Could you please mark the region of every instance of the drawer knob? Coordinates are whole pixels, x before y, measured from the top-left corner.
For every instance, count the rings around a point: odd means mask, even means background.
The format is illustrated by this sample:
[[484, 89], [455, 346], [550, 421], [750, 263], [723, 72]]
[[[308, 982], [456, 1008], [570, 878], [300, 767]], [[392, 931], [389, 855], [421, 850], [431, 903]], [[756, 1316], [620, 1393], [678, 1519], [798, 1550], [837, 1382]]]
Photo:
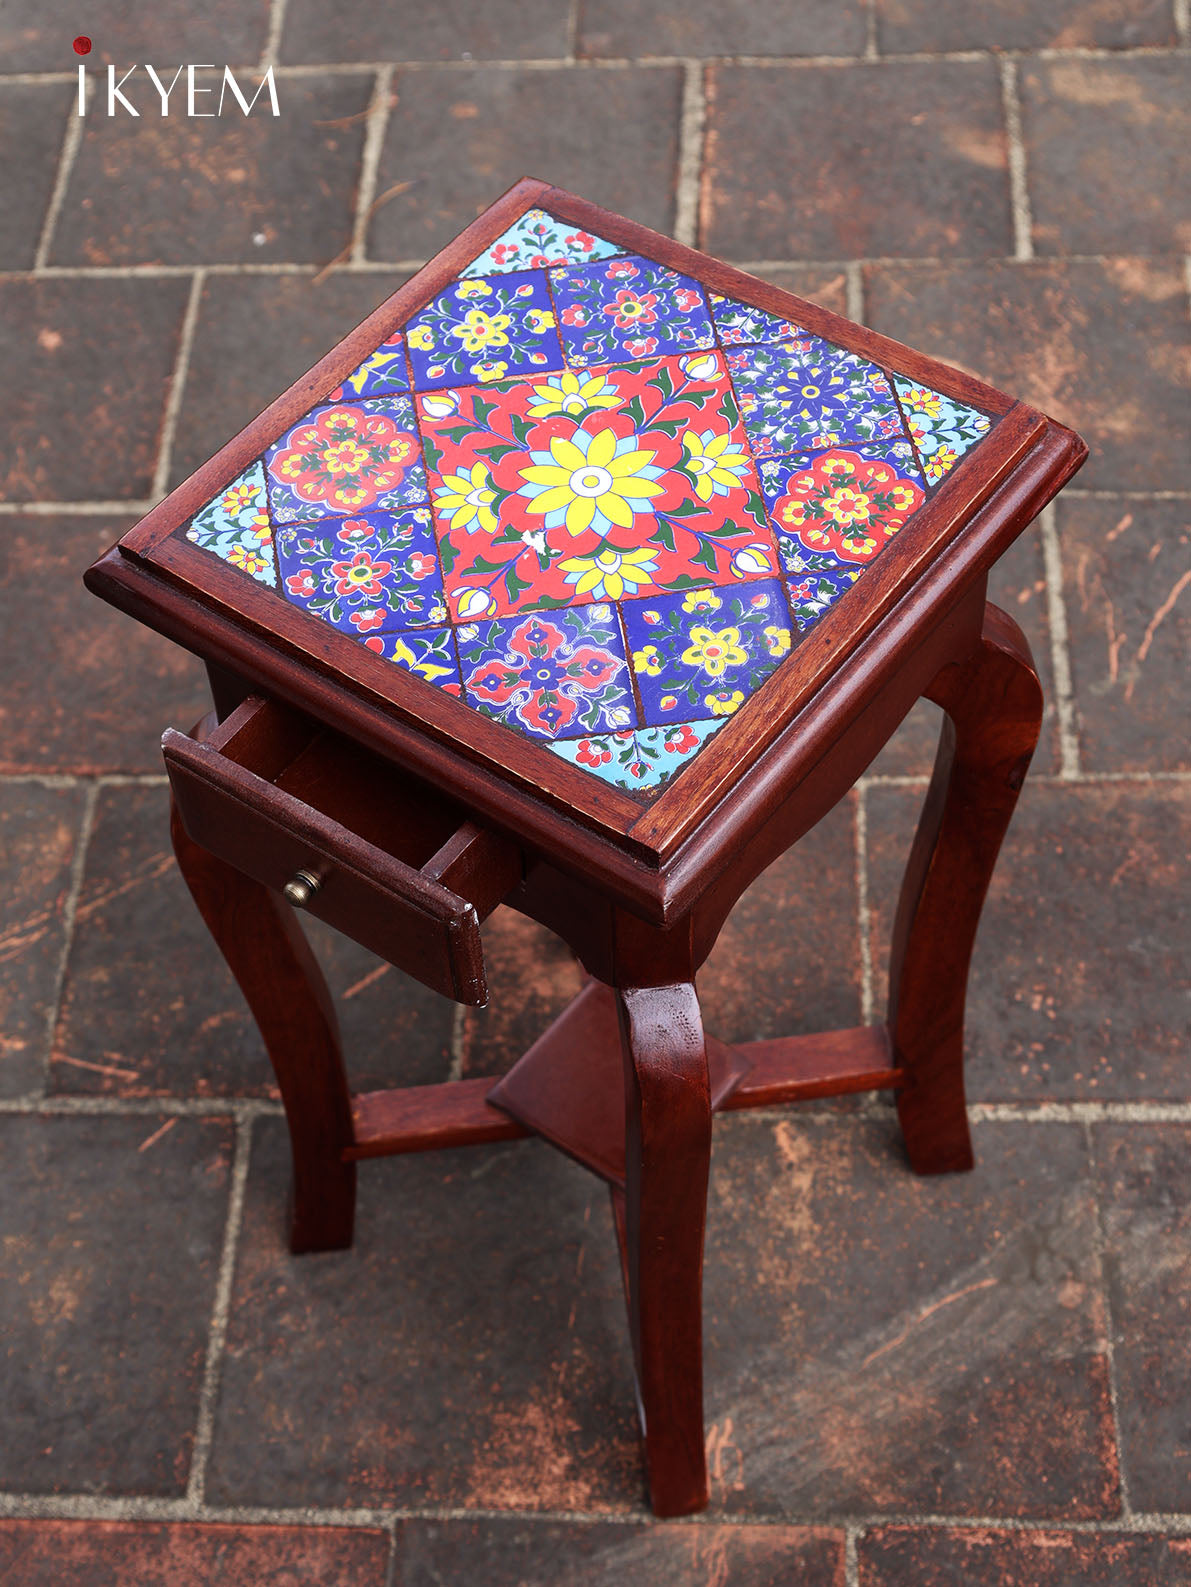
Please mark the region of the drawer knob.
[[307, 870], [300, 870], [284, 885], [283, 892], [288, 901], [296, 907], [304, 907], [319, 889], [321, 885], [321, 878], [316, 874]]

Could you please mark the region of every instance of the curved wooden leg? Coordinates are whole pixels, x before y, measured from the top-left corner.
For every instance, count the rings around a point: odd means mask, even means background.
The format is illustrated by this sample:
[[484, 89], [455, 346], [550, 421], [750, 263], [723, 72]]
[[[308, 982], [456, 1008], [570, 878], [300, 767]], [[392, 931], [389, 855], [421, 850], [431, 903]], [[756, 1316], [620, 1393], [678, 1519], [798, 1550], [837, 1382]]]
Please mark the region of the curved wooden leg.
[[244, 994], [261, 1033], [280, 1088], [289, 1127], [293, 1163], [291, 1249], [296, 1253], [347, 1248], [352, 1243], [356, 1184], [356, 1163], [343, 1161], [343, 1149], [352, 1142], [351, 1100], [340, 1049], [336, 1014], [325, 980], [290, 906], [279, 895], [247, 877], [192, 842], [171, 799], [171, 834], [179, 867], [202, 916]]
[[708, 1499], [702, 1404], [702, 1262], [711, 1133], [711, 1113], [707, 1063], [697, 994], [692, 983], [617, 992], [626, 1080], [625, 1267], [650, 1499], [658, 1516], [677, 1516], [701, 1509]]
[[893, 931], [888, 1019], [895, 1063], [906, 1070], [906, 1083], [897, 1093], [898, 1112], [911, 1165], [920, 1174], [970, 1169], [973, 1159], [965, 1107], [963, 1072], [963, 1021], [968, 970], [980, 914], [992, 871], [1039, 736], [1043, 698], [1027, 641], [1011, 617], [988, 604], [980, 645], [969, 661], [942, 669], [926, 694], [946, 711], [936, 764], [903, 882]]

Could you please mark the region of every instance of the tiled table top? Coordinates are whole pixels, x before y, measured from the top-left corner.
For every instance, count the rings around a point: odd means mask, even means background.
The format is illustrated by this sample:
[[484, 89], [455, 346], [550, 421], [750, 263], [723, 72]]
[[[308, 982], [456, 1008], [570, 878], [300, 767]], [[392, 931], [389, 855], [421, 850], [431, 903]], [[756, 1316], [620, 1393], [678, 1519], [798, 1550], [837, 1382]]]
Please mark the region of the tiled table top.
[[648, 797], [688, 763], [867, 569], [995, 422], [992, 417], [897, 375], [762, 309], [715, 293], [690, 276], [531, 208], [177, 532], [314, 618], [608, 783]]

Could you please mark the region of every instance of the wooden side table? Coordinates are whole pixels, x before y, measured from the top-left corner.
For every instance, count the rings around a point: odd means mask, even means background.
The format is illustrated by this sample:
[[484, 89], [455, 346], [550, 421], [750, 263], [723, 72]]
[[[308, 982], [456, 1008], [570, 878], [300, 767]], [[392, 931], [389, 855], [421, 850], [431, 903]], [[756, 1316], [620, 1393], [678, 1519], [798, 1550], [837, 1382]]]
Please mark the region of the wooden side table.
[[[251, 1006], [277, 1074], [293, 1144], [293, 1250], [348, 1246], [360, 1158], [539, 1134], [608, 1181], [621, 1244], [652, 1506], [663, 1516], [697, 1510], [707, 1498], [701, 1399], [701, 1266], [712, 1112], [877, 1088], [893, 1089], [911, 1167], [928, 1174], [972, 1166], [961, 1063], [965, 984], [982, 898], [1038, 736], [1042, 698], [1024, 636], [985, 596], [987, 570], [1085, 458], [1071, 431], [963, 374], [542, 182], [521, 181], [87, 571], [89, 588], [207, 660], [216, 709], [192, 734], [165, 733], [177, 856], [192, 893]], [[944, 709], [943, 740], [896, 912], [888, 1017], [882, 1025], [730, 1047], [704, 1035], [694, 977], [747, 884], [839, 801], [921, 695]], [[486, 998], [479, 922], [503, 903], [565, 938], [593, 978], [568, 1009], [504, 1078], [352, 1095], [340, 1050], [334, 1011], [293, 909], [317, 914], [444, 995], [472, 1004]]]

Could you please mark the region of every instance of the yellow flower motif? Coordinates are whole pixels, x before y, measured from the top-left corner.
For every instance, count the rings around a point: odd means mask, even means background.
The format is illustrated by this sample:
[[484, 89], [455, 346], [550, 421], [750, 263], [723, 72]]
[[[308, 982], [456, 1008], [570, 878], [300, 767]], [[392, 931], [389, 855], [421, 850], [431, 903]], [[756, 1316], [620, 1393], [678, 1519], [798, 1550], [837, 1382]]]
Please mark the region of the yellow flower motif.
[[719, 609], [722, 604], [721, 598], [710, 590], [696, 590], [689, 592], [684, 596], [682, 604], [682, 611], [689, 613], [700, 611], [711, 611]]
[[419, 326], [409, 330], [407, 334], [407, 342], [409, 347], [424, 351], [433, 351], [434, 343], [433, 335], [429, 327]]
[[456, 296], [467, 299], [490, 295], [493, 290], [491, 286], [481, 280], [459, 282], [456, 287]]
[[586, 455], [573, 440], [554, 436], [550, 442], [551, 463], [535, 463], [519, 470], [528, 483], [548, 487], [530, 501], [526, 511], [539, 516], [565, 509], [565, 527], [572, 536], [583, 533], [598, 518], [621, 528], [631, 528], [635, 512], [632, 502], [658, 494], [665, 488], [645, 474], [655, 455], [652, 450], [634, 449], [617, 454], [617, 437], [611, 429], [601, 429], [588, 439]]
[[823, 511], [844, 529], [858, 523], [865, 523], [872, 517], [873, 500], [866, 492], [852, 485], [842, 485], [822, 500]]
[[220, 504], [222, 509], [227, 515], [232, 516], [251, 504], [258, 493], [258, 488], [255, 484], [241, 482], [230, 487], [225, 493]]
[[248, 573], [255, 574], [265, 569], [268, 564], [266, 559], [238, 542], [229, 551], [227, 560], [233, 565], [241, 568]]
[[667, 694], [660, 697], [659, 705], [662, 710], [668, 711], [674, 709], [678, 703], [677, 697], [672, 694]]
[[437, 664], [429, 657], [419, 660], [403, 639], [397, 638], [393, 644], [392, 659], [404, 664], [413, 672], [433, 682], [438, 678], [450, 674], [451, 668]]
[[695, 477], [695, 493], [701, 501], [708, 502], [716, 492], [723, 494], [732, 488], [738, 486], [749, 461], [747, 454], [733, 443], [730, 434], [714, 435], [710, 430], [701, 434], [687, 430], [682, 437], [686, 467]]
[[527, 414], [532, 417], [541, 418], [562, 414], [574, 414], [593, 409], [602, 409], [616, 406], [621, 399], [604, 375], [578, 373], [566, 370], [532, 387], [532, 394], [536, 400], [527, 407]]
[[940, 476], [950, 470], [960, 456], [954, 448], [945, 444], [940, 444], [933, 453], [929, 455], [926, 461], [929, 470], [938, 472]]
[[683, 665], [701, 667], [711, 677], [721, 676], [727, 667], [747, 662], [747, 652], [740, 646], [740, 629], [731, 626], [716, 630], [699, 625], [692, 628], [689, 635], [691, 643], [680, 658]]
[[506, 374], [508, 366], [506, 362], [495, 360], [485, 360], [471, 366], [471, 372], [477, 375], [482, 384], [499, 380]]
[[252, 534], [262, 545], [271, 544], [272, 540], [272, 533], [267, 514], [257, 512], [254, 516], [252, 524], [243, 532]]
[[536, 332], [541, 332], [556, 327], [556, 318], [553, 311], [532, 309], [527, 313], [526, 319], [531, 329]]
[[905, 395], [905, 400], [909, 406], [918, 412], [933, 418], [937, 417], [941, 414], [943, 398], [938, 394], [928, 388], [913, 387]]
[[463, 324], [452, 327], [451, 334], [461, 340], [466, 351], [470, 353], [480, 352], [489, 347], [502, 347], [510, 344], [506, 329], [512, 324], [512, 316], [505, 314], [490, 315], [478, 308], [467, 311]]
[[639, 587], [652, 583], [651, 575], [657, 565], [648, 546], [623, 551], [605, 546], [597, 555], [568, 558], [557, 565], [568, 576], [567, 583], [574, 584], [577, 596], [593, 592], [605, 600], [617, 600], [626, 594], [635, 594]]
[[483, 463], [476, 463], [469, 469], [456, 474], [447, 473], [441, 476], [444, 489], [436, 490], [435, 500], [440, 516], [450, 512], [449, 525], [450, 529], [465, 529], [469, 534], [478, 528], [491, 535], [498, 530], [498, 518], [493, 506], [497, 498], [497, 491], [491, 486], [489, 470]]
[[633, 652], [633, 664], [636, 671], [651, 676], [657, 676], [661, 670], [662, 662], [656, 647], [648, 644], [640, 650]]
[[790, 651], [791, 647], [791, 636], [789, 630], [775, 625], [767, 625], [762, 632], [768, 651], [772, 656], [779, 657]]
[[744, 694], [740, 691], [722, 691], [705, 696], [704, 703], [714, 716], [725, 716], [733, 714], [744, 701]]

